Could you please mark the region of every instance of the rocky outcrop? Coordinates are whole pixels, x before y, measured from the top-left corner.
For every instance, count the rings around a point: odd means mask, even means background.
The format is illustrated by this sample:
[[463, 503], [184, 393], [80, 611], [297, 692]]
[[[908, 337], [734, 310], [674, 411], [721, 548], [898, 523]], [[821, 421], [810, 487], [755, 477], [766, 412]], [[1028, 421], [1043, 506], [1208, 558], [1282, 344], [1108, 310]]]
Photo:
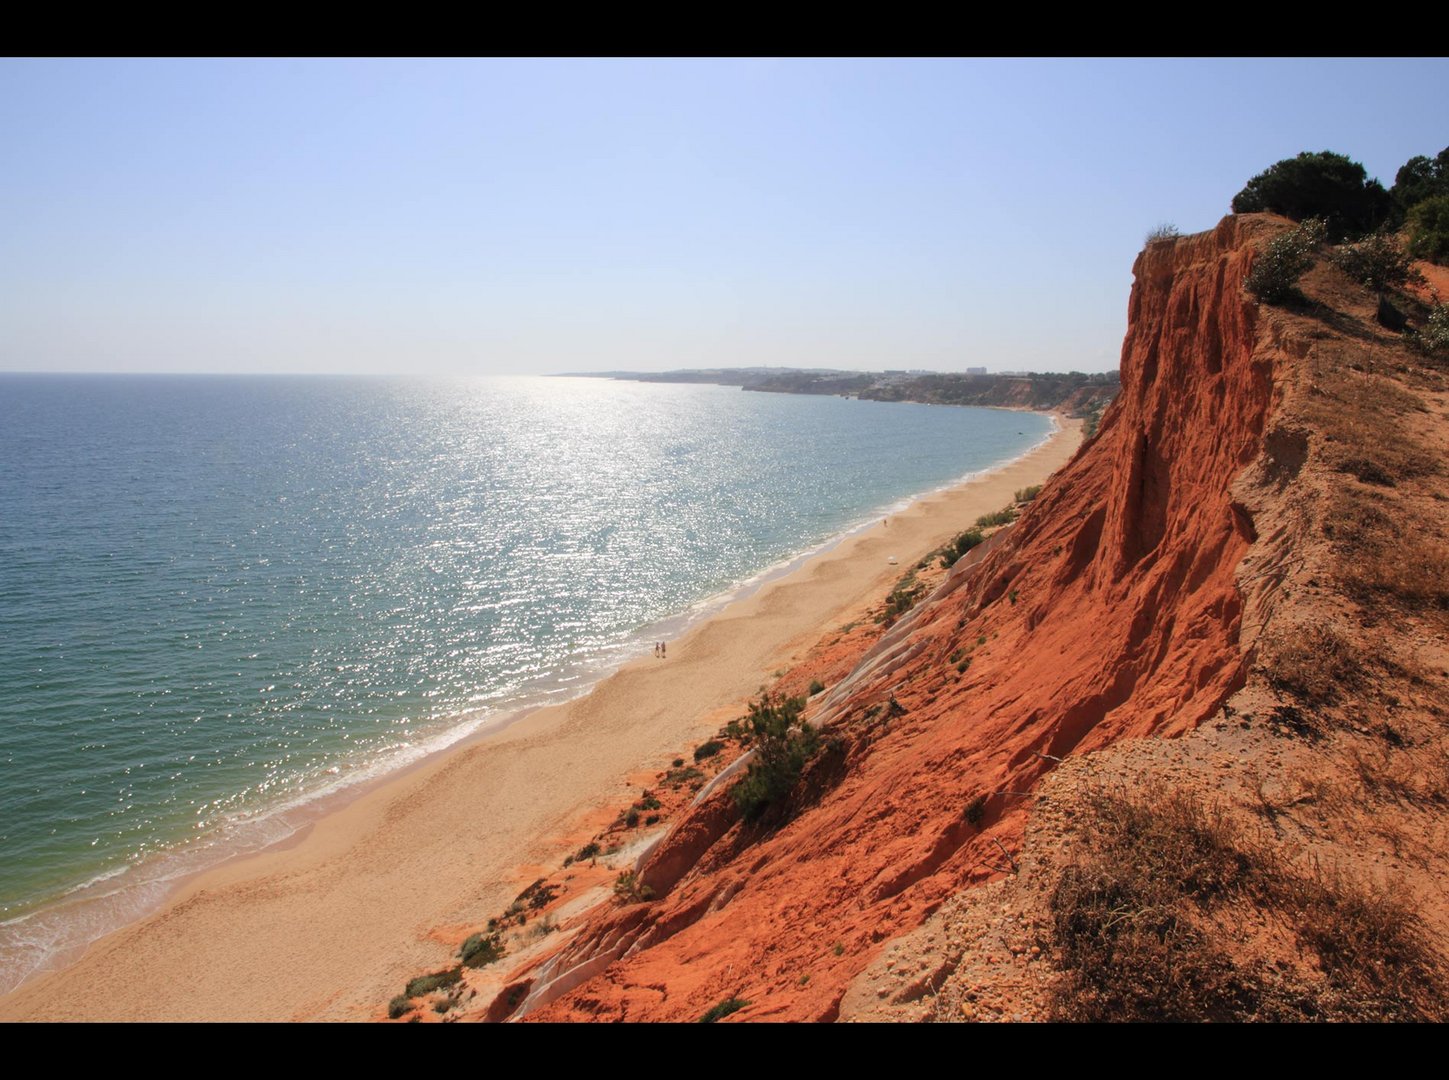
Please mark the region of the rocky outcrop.
[[1025, 797], [1057, 760], [1128, 737], [1178, 735], [1200, 726], [1243, 681], [1242, 604], [1233, 573], [1254, 538], [1252, 514], [1232, 496], [1234, 481], [1262, 451], [1278, 347], [1259, 330], [1256, 307], [1240, 287], [1258, 239], [1282, 225], [1267, 217], [1230, 217], [1210, 232], [1152, 245], [1138, 257], [1121, 364], [1122, 390], [1093, 439], [1055, 476], [1012, 529], [956, 567], [943, 584], [874, 646], [848, 678], [812, 703], [811, 717], [826, 733], [828, 749], [808, 771], [781, 823], [746, 827], [718, 791], [703, 799], [639, 868], [660, 895], [651, 902], [606, 908], [540, 967], [514, 976], [528, 984], [510, 1015], [547, 1019], [693, 1020], [727, 998], [746, 1000], [734, 1019], [832, 1020], [845, 988], [890, 937], [916, 926], [954, 892], [1003, 873], [1022, 829]]

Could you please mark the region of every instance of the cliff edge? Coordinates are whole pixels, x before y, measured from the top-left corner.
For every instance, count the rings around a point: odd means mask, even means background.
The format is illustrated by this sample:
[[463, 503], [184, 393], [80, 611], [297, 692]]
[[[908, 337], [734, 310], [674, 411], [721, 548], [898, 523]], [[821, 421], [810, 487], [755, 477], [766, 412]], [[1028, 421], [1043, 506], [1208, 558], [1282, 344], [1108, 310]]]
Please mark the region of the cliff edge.
[[[1124, 856], [1103, 838], [1143, 834], [1143, 823], [1236, 820], [1219, 847], [1277, 851], [1275, 867], [1355, 858], [1326, 848], [1311, 816], [1336, 813], [1327, 793], [1303, 800], [1284, 760], [1322, 779], [1353, 756], [1388, 754], [1375, 776], [1429, 769], [1426, 785], [1378, 779], [1374, 795], [1427, 814], [1449, 791], [1442, 728], [1444, 669], [1444, 531], [1430, 481], [1445, 453], [1443, 372], [1372, 326], [1372, 301], [1325, 264], [1303, 311], [1261, 308], [1242, 286], [1260, 245], [1288, 224], [1268, 215], [1240, 215], [1205, 233], [1151, 244], [1138, 256], [1121, 361], [1122, 389], [1093, 436], [1006, 531], [956, 564], [937, 589], [876, 640], [842, 680], [811, 699], [808, 714], [824, 742], [786, 803], [747, 823], [718, 779], [638, 865], [636, 902], [601, 904], [569, 939], [510, 975], [487, 1009], [488, 1019], [697, 1020], [711, 1011], [737, 1019], [1077, 1017], [1063, 1001], [1095, 1000], [1060, 922], [1065, 867]], [[1436, 1016], [1441, 914], [1421, 904], [1429, 923], [1409, 928], [1420, 949], [1415, 1015]], [[1336, 970], [1285, 914], [1279, 964], [1302, 963], [1304, 987]], [[1429, 890], [1444, 846], [1429, 815], [1395, 843], [1424, 842], [1414, 889]], [[1392, 546], [1407, 530], [1423, 564], [1412, 581], [1393, 579]], [[1262, 911], [1274, 910], [1261, 893], [1222, 891]], [[1189, 793], [1185, 804], [1159, 786], [1164, 776]], [[1353, 632], [1337, 628], [1344, 605], [1352, 606]], [[1282, 885], [1283, 905], [1312, 905]], [[1338, 902], [1320, 873], [1321, 906]], [[1397, 425], [1394, 439], [1375, 434], [1379, 422]], [[1322, 674], [1334, 649], [1343, 670]]]

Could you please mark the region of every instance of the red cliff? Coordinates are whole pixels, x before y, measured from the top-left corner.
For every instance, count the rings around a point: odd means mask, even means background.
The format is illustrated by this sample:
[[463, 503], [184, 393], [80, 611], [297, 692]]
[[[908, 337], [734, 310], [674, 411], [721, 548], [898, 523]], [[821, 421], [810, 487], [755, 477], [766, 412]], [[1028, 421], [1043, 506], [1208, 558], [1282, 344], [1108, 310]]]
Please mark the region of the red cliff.
[[734, 1019], [831, 1020], [847, 985], [890, 938], [914, 927], [957, 890], [1003, 873], [1024, 827], [1023, 797], [1058, 760], [1128, 737], [1181, 735], [1203, 723], [1245, 679], [1235, 570], [1255, 535], [1251, 515], [1232, 495], [1233, 482], [1260, 453], [1273, 394], [1275, 349], [1241, 285], [1257, 240], [1282, 226], [1267, 218], [1233, 216], [1208, 233], [1152, 244], [1138, 257], [1121, 360], [1122, 391], [1092, 438], [999, 541], [961, 561], [939, 589], [882, 637], [847, 678], [811, 704], [828, 749], [811, 764], [782, 825], [744, 826], [720, 784], [674, 828], [640, 869], [656, 900], [604, 908], [551, 958], [521, 974], [492, 1008], [493, 1018], [694, 1020], [727, 998], [748, 1002]]

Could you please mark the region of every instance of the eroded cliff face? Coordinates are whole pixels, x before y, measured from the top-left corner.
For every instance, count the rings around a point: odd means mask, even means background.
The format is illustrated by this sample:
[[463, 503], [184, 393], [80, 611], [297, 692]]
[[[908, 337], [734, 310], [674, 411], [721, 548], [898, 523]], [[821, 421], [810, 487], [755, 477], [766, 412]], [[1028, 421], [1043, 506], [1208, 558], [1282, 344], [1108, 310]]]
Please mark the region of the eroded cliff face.
[[1201, 725], [1244, 680], [1240, 598], [1233, 575], [1254, 537], [1252, 515], [1231, 495], [1234, 479], [1259, 455], [1273, 395], [1274, 344], [1258, 332], [1256, 307], [1240, 287], [1258, 238], [1279, 227], [1271, 219], [1233, 217], [1207, 233], [1151, 245], [1137, 260], [1121, 366], [1123, 388], [1094, 438], [1046, 487], [1009, 533], [957, 565], [944, 584], [881, 639], [847, 678], [812, 702], [811, 717], [827, 735], [827, 749], [809, 769], [781, 825], [741, 824], [724, 784], [716, 784], [640, 866], [658, 899], [606, 908], [553, 956], [521, 973], [493, 1005], [492, 1018], [694, 1020], [725, 999], [746, 1000], [736, 1019], [821, 1020], [835, 1017], [844, 989], [891, 936], [912, 929], [957, 890], [1003, 873], [1022, 831], [1025, 795], [1060, 759], [1128, 737], [1179, 735]]

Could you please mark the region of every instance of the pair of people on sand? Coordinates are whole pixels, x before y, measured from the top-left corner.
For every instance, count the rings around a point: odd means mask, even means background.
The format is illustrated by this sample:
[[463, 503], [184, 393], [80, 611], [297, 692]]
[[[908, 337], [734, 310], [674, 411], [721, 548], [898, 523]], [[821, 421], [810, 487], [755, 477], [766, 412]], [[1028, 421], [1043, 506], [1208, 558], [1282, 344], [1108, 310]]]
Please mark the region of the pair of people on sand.
[[656, 642], [654, 648], [654, 654], [656, 658], [663, 659], [667, 657], [667, 642]]

